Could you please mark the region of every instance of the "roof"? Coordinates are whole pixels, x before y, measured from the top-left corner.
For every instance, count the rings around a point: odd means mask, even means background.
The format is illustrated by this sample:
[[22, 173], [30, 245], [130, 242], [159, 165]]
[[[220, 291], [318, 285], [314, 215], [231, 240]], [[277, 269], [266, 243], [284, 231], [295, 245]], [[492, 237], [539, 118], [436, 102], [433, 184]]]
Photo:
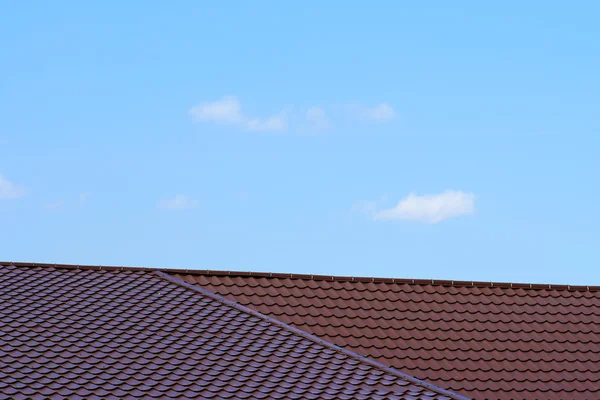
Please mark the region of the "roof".
[[600, 399], [600, 287], [576, 286], [365, 278], [215, 271], [193, 272], [174, 274], [178, 278], [221, 295], [340, 346], [416, 377], [465, 396], [478, 399]]
[[458, 396], [337, 346], [215, 294], [157, 270], [98, 267], [56, 266], [26, 264], [10, 265], [0, 264], [0, 399], [34, 399], [51, 398], [90, 399], [163, 399], [168, 398], [261, 399], [464, 399]]

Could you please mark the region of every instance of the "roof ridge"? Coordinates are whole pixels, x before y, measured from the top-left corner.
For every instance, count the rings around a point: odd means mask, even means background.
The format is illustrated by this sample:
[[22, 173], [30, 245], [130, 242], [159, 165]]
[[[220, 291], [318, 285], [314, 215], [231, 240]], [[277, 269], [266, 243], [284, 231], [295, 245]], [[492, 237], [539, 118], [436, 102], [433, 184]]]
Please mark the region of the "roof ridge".
[[153, 273], [164, 280], [196, 292], [237, 310], [251, 315], [264, 320], [272, 324], [280, 327], [313, 342], [355, 359], [362, 363], [365, 363], [384, 372], [422, 387], [426, 389], [455, 400], [469, 400], [468, 398], [419, 379], [395, 369], [384, 365], [376, 361], [336, 345], [283, 322], [279, 320], [268, 316], [222, 296], [173, 276], [163, 271], [158, 270], [154, 270]]
[[513, 289], [552, 290], [583, 291], [600, 291], [600, 285], [580, 285], [521, 283], [451, 280], [399, 278], [365, 277], [285, 273], [240, 271], [198, 269], [178, 269], [145, 267], [123, 266], [89, 265], [19, 262], [0, 262], [0, 265], [10, 265], [20, 267], [48, 267], [66, 269], [116, 270], [147, 271], [159, 271], [171, 274], [177, 273], [181, 274], [215, 276], [231, 276], [265, 278], [295, 279], [325, 281], [375, 283], [388, 283], [456, 287], [467, 287]]

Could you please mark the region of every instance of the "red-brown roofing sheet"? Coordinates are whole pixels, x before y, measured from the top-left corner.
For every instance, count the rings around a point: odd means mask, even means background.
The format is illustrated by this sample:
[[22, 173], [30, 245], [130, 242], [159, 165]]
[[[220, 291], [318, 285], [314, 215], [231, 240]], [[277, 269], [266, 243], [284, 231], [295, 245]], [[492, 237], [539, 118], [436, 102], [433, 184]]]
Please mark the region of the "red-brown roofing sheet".
[[405, 379], [398, 373], [335, 347], [278, 322], [200, 290], [159, 272], [123, 270], [87, 270], [0, 266], [0, 399], [43, 399], [47, 398], [90, 399], [203, 399], [443, 399], [458, 398], [409, 377]]
[[495, 287], [491, 284], [445, 283], [441, 284], [387, 279], [378, 280], [300, 276], [286, 278], [283, 274], [271, 278], [266, 274], [208, 272], [204, 274], [175, 274], [181, 278], [343, 347], [424, 380], [474, 399], [600, 399], [600, 288], [535, 286], [533, 290], [526, 285]]

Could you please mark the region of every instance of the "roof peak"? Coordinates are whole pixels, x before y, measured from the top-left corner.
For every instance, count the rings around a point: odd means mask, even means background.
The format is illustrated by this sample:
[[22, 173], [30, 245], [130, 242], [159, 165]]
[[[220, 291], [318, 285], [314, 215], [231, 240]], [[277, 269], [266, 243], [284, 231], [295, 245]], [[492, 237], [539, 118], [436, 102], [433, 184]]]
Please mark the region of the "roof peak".
[[394, 278], [343, 276], [308, 274], [261, 272], [195, 269], [181, 269], [123, 266], [89, 265], [19, 262], [8, 262], [0, 262], [0, 265], [11, 265], [19, 267], [39, 267], [63, 269], [104, 270], [158, 271], [173, 274], [183, 274], [213, 276], [225, 276], [290, 279], [325, 281], [375, 283], [386, 283], [439, 286], [458, 287], [498, 288], [507, 289], [560, 290], [577, 291], [600, 291], [600, 286], [556, 284], [520, 283], [500, 282], [424, 279]]

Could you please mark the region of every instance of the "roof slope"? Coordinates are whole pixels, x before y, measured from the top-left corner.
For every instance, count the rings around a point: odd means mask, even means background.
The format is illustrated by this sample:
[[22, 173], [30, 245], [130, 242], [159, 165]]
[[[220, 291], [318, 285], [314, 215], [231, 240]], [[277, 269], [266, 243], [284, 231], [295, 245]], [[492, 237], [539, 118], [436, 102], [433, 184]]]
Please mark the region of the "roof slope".
[[203, 274], [180, 273], [175, 275], [189, 282], [217, 293], [324, 339], [434, 384], [475, 399], [600, 399], [600, 287], [557, 287], [546, 285], [521, 285], [461, 282], [442, 282], [384, 279], [335, 277], [207, 271]]
[[288, 326], [157, 271], [89, 269], [14, 266], [0, 265], [0, 398], [141, 399], [189, 398], [240, 399], [246, 398], [309, 399], [449, 399], [458, 397], [326, 343]]

